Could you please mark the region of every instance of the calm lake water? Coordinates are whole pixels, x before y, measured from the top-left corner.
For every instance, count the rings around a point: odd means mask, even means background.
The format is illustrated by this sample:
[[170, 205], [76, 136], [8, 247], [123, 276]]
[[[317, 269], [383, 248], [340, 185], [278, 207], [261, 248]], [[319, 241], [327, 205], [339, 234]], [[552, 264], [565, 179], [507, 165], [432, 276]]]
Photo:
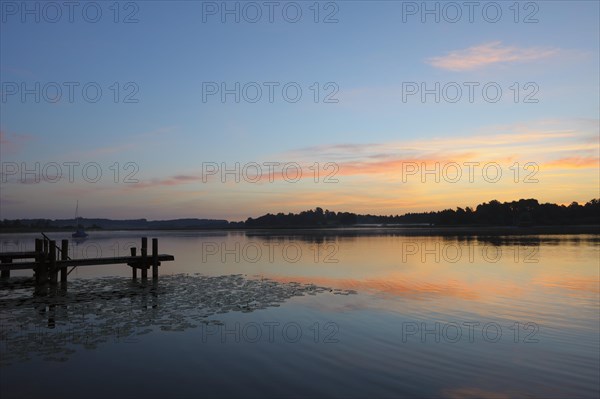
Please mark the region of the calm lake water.
[[[16, 397], [294, 397], [312, 397], [551, 398], [596, 398], [600, 393], [600, 275], [600, 235], [561, 235], [494, 237], [414, 237], [374, 229], [367, 233], [313, 231], [300, 234], [225, 232], [92, 232], [87, 240], [69, 248], [73, 258], [128, 255], [131, 245], [139, 248], [141, 235], [159, 238], [159, 251], [175, 255], [175, 261], [162, 263], [159, 282], [132, 282], [128, 265], [79, 267], [69, 275], [68, 285], [46, 295], [34, 296], [30, 271], [14, 272], [0, 290], [0, 396], [4, 399]], [[33, 250], [34, 234], [0, 235], [1, 251]], [[66, 233], [53, 233], [52, 239], [68, 238]]]

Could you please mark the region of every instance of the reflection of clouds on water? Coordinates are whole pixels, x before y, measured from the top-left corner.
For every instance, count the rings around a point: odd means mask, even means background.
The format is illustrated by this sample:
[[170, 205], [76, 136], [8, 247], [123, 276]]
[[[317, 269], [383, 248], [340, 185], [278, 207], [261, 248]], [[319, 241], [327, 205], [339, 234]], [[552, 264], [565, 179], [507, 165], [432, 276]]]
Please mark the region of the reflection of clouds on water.
[[[476, 300], [480, 299], [483, 289], [479, 291], [471, 287], [466, 283], [458, 281], [452, 281], [442, 282], [414, 281], [407, 278], [398, 278], [397, 276], [392, 275], [384, 277], [363, 280], [355, 279], [339, 279], [324, 277], [294, 277], [295, 280], [305, 283], [309, 282], [325, 285], [334, 285], [342, 288], [333, 291], [334, 295], [338, 290], [340, 294], [345, 295], [359, 291], [372, 293], [380, 297], [387, 298], [402, 297], [414, 300], [429, 300], [443, 298], [458, 298], [468, 300]], [[279, 276], [272, 276], [271, 279], [285, 284], [291, 279], [289, 277]], [[472, 282], [471, 286], [476, 286]]]
[[477, 388], [469, 387], [463, 387], [465, 388], [448, 389], [444, 390], [441, 395], [442, 398], [455, 399], [508, 399], [522, 397], [527, 396], [525, 392], [519, 392], [511, 394], [510, 393], [485, 390]]
[[552, 276], [543, 276], [532, 281], [532, 284], [539, 285], [545, 288], [551, 289], [566, 290], [573, 291], [566, 294], [571, 296], [582, 297], [586, 294], [590, 299], [596, 299], [597, 295], [592, 294], [600, 294], [600, 281], [597, 276], [582, 276], [578, 278], [567, 276], [560, 278]]
[[489, 236], [476, 236], [478, 242], [499, 246], [515, 245], [530, 246], [540, 246], [542, 245], [555, 246], [568, 244], [576, 246], [587, 244], [595, 244], [600, 243], [600, 237], [596, 235], [562, 235], [558, 236], [544, 235], [535, 235], [531, 236], [523, 235]]
[[162, 276], [158, 282], [143, 282], [117, 277], [77, 280], [68, 283], [68, 290], [59, 288], [47, 295], [32, 295], [32, 279], [15, 279], [0, 283], [0, 365], [29, 359], [31, 355], [38, 355], [47, 360], [66, 361], [78, 346], [93, 350], [100, 344], [108, 342], [137, 342], [139, 336], [147, 334], [159, 328], [163, 331], [182, 331], [203, 324], [220, 324], [219, 315], [230, 312], [249, 312], [278, 306], [293, 297], [323, 293], [350, 294], [355, 291], [335, 290], [309, 283], [287, 282], [278, 282], [266, 279], [249, 279], [240, 274], [213, 277], [197, 274]]

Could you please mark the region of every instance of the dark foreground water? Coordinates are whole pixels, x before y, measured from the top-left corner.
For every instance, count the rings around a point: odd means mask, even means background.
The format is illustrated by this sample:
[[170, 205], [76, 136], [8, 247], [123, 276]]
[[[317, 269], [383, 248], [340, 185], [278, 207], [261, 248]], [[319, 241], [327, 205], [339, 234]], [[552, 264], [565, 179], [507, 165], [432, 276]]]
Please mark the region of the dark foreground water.
[[[145, 397], [312, 397], [553, 398], [596, 398], [600, 393], [600, 256], [599, 235], [503, 237], [410, 237], [374, 230], [370, 234], [309, 232], [299, 235], [280, 234], [149, 232], [148, 237], [159, 237], [160, 252], [174, 254], [177, 261], [162, 264], [158, 283], [131, 280], [128, 266], [79, 267], [70, 274], [68, 285], [35, 294], [30, 272], [14, 273], [9, 281], [0, 283], [0, 398], [19, 397]], [[127, 255], [131, 246], [139, 246], [140, 232], [92, 233], [89, 239], [70, 248], [72, 258]], [[33, 234], [0, 236], [2, 251], [33, 250]], [[55, 239], [67, 238], [65, 234], [52, 234]]]

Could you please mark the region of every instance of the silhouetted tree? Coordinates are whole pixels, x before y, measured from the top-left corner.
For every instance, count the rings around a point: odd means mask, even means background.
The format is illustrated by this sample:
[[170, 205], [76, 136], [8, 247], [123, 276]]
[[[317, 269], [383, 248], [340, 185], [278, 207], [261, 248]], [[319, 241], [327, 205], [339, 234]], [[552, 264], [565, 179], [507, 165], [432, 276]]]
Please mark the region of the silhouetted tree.
[[419, 213], [409, 213], [402, 215], [379, 216], [370, 214], [362, 215], [346, 212], [334, 212], [317, 207], [313, 210], [304, 211], [297, 214], [290, 213], [273, 215], [269, 213], [256, 219], [250, 218], [245, 222], [245, 227], [324, 227], [347, 226], [358, 224], [428, 224], [446, 226], [472, 225], [493, 226], [567, 225], [600, 224], [600, 199], [592, 199], [583, 206], [574, 201], [568, 207], [549, 203], [540, 204], [536, 199], [521, 199], [517, 201], [500, 203], [497, 199], [477, 205], [475, 209], [469, 207]]

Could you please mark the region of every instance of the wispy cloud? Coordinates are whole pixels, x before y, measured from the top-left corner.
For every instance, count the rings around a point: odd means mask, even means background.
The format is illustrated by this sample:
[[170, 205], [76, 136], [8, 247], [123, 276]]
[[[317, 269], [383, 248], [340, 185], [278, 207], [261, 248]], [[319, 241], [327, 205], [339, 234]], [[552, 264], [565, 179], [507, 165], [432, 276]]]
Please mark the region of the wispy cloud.
[[600, 167], [600, 161], [598, 157], [592, 156], [574, 156], [570, 157], [562, 158], [548, 162], [545, 166], [558, 169], [581, 169], [596, 168]]
[[35, 78], [36, 74], [34, 73], [29, 69], [18, 66], [19, 67], [0, 66], [0, 72], [1, 72], [6, 75], [11, 76], [11, 75], [24, 78]]
[[[377, 177], [380, 184], [391, 181], [397, 181], [402, 170], [409, 163], [431, 167], [437, 164], [475, 162], [496, 162], [507, 168], [516, 162], [522, 163], [533, 162], [546, 171], [553, 170], [596, 169], [600, 161], [597, 154], [597, 142], [588, 139], [593, 134], [586, 125], [573, 121], [542, 121], [526, 125], [494, 126], [482, 128], [475, 134], [458, 136], [417, 139], [399, 142], [365, 143], [339, 143], [301, 148], [277, 154], [276, 158], [283, 161], [271, 171], [264, 169], [258, 176], [251, 167], [243, 179], [238, 177], [243, 184], [250, 182], [264, 184], [283, 180], [282, 166], [293, 161], [302, 168], [300, 180], [310, 182], [314, 180], [314, 164], [319, 163], [323, 178], [331, 172], [336, 179], [344, 177]], [[133, 189], [145, 189], [193, 184], [224, 183], [221, 171], [206, 173], [198, 170], [170, 176], [150, 178], [129, 186]], [[335, 163], [335, 172], [331, 169], [323, 170], [325, 165]], [[233, 184], [234, 177], [228, 176], [226, 181]]]
[[140, 145], [151, 142], [159, 137], [164, 137], [168, 134], [172, 134], [176, 130], [176, 126], [169, 126], [155, 129], [155, 130], [134, 134], [128, 137], [125, 142], [120, 142], [117, 144], [103, 147], [99, 147], [88, 150], [78, 151], [70, 155], [82, 158], [94, 158], [126, 152], [130, 151], [135, 148], [139, 149]]
[[4, 196], [0, 196], [0, 205], [6, 206], [13, 205], [20, 205], [26, 203], [24, 202], [26, 201], [17, 199], [17, 200], [11, 198], [13, 197]]
[[183, 175], [174, 175], [176, 176], [169, 177], [162, 179], [158, 178], [154, 178], [134, 184], [130, 185], [129, 187], [138, 189], [143, 188], [148, 188], [166, 186], [175, 186], [188, 183], [193, 183], [202, 181], [201, 176]]
[[492, 126], [479, 129], [476, 133], [469, 135], [455, 135], [448, 137], [426, 138], [400, 142], [371, 143], [360, 145], [342, 145], [338, 144], [318, 146], [290, 151], [284, 155], [306, 163], [317, 160], [336, 162], [339, 167], [338, 176], [380, 175], [382, 179], [394, 178], [407, 163], [425, 164], [431, 167], [437, 163], [462, 162], [496, 162], [508, 167], [515, 162], [523, 163], [534, 162], [545, 170], [596, 169], [600, 162], [597, 151], [597, 141], [589, 139], [596, 134], [587, 124], [575, 121], [543, 121], [522, 125]]
[[19, 152], [24, 145], [33, 139], [33, 136], [27, 134], [9, 133], [3, 130], [0, 130], [0, 150], [3, 155], [15, 154]]
[[465, 71], [483, 68], [492, 65], [519, 62], [529, 62], [555, 56], [561, 51], [557, 48], [543, 48], [539, 47], [521, 48], [514, 46], [503, 45], [500, 41], [495, 41], [471, 47], [464, 49], [452, 51], [442, 56], [428, 58], [427, 63], [437, 68], [453, 71]]

